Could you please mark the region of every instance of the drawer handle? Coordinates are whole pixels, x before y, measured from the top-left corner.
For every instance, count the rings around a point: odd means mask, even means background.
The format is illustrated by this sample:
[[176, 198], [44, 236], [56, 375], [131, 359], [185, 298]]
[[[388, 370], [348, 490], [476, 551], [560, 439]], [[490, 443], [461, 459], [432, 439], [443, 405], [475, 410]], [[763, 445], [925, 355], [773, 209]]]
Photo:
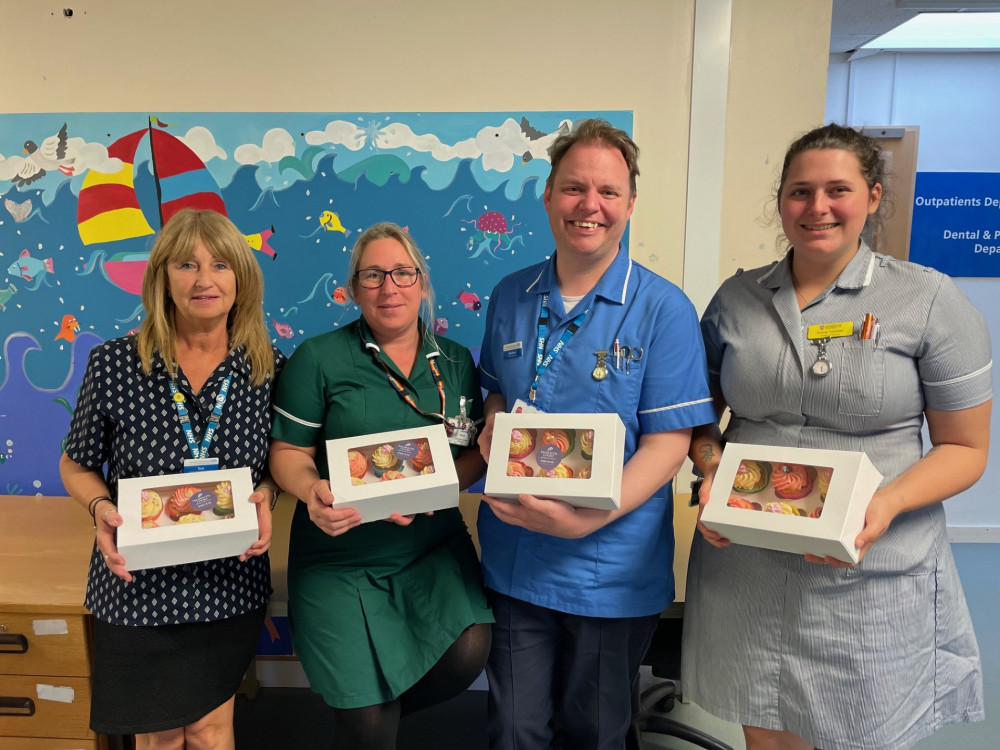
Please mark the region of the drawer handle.
[[8, 697], [0, 696], [0, 715], [23, 716], [32, 716], [35, 712], [35, 705], [32, 699], [28, 697]]
[[22, 634], [0, 634], [0, 653], [26, 653], [28, 649], [28, 639]]

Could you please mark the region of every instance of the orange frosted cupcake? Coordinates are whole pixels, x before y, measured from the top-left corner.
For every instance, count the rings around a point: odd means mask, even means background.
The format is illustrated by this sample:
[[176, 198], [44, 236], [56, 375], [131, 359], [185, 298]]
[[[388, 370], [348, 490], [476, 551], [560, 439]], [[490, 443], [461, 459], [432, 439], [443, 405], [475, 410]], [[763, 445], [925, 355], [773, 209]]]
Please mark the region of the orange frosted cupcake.
[[355, 478], [363, 478], [368, 471], [369, 467], [368, 461], [362, 452], [350, 450], [348, 454], [349, 471], [351, 476]]
[[553, 444], [557, 446], [564, 457], [570, 454], [573, 450], [575, 443], [572, 431], [560, 429], [551, 429], [543, 431], [542, 440], [542, 444]]
[[511, 432], [511, 439], [509, 451], [509, 459], [521, 459], [526, 457], [534, 450], [535, 442], [535, 436], [533, 431], [528, 429], [513, 429]]
[[166, 504], [166, 511], [168, 516], [175, 522], [179, 522], [180, 517], [189, 514], [193, 514], [198, 513], [190, 506], [190, 499], [198, 490], [194, 486], [185, 485], [176, 489]]
[[796, 464], [777, 464], [771, 476], [771, 480], [776, 496], [782, 499], [800, 499], [808, 495], [812, 490], [816, 472], [814, 468]]
[[387, 470], [380, 476], [380, 481], [390, 481], [405, 478], [405, 474], [400, 471], [394, 470]]
[[727, 506], [744, 509], [754, 510], [754, 504], [750, 501], [744, 498], [736, 496], [730, 496], [727, 502]]
[[421, 440], [418, 446], [418, 450], [410, 462], [413, 469], [419, 473], [426, 467], [432, 463], [432, 458], [428, 440]]
[[532, 477], [534, 473], [530, 466], [519, 460], [509, 460], [507, 466], [507, 470], [506, 475], [513, 477]]

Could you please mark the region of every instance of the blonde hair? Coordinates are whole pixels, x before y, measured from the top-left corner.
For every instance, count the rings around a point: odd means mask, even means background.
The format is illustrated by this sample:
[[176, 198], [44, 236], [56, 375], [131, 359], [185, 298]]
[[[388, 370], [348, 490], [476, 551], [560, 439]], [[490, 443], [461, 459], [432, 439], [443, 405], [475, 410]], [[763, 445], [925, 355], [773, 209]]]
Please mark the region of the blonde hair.
[[246, 238], [229, 219], [216, 211], [185, 208], [173, 215], [157, 236], [143, 277], [141, 300], [147, 316], [140, 325], [135, 344], [143, 371], [147, 374], [151, 372], [154, 352], [159, 352], [172, 379], [177, 377], [175, 307], [168, 293], [168, 269], [170, 264], [189, 260], [194, 254], [198, 243], [203, 243], [212, 256], [227, 263], [234, 272], [236, 283], [236, 297], [227, 319], [230, 349], [243, 348], [251, 368], [251, 383], [259, 386], [274, 375], [274, 357], [262, 310], [263, 298], [263, 276]]
[[352, 301], [356, 301], [357, 275], [363, 255], [369, 244], [382, 239], [393, 239], [400, 243], [405, 249], [413, 264], [419, 271], [420, 278], [418, 282], [425, 294], [420, 306], [420, 314], [423, 321], [423, 337], [428, 344], [436, 349], [437, 345], [433, 333], [435, 298], [429, 275], [429, 267], [418, 246], [407, 231], [392, 222], [382, 222], [373, 225], [360, 235], [354, 245], [348, 264], [349, 290]]

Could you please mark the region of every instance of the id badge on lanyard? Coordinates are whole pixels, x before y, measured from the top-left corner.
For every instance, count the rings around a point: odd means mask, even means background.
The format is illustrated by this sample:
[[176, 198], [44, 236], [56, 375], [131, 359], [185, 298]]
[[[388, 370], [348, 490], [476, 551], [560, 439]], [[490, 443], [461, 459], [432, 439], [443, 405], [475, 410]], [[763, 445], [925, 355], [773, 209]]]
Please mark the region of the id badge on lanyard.
[[467, 405], [471, 402], [464, 396], [460, 396], [460, 412], [458, 416], [446, 418], [446, 430], [449, 443], [462, 447], [469, 447], [473, 445], [477, 430], [475, 423], [467, 415]]
[[232, 377], [231, 373], [223, 382], [216, 400], [214, 408], [200, 445], [196, 441], [188, 412], [185, 403], [185, 396], [177, 388], [173, 381], [168, 381], [172, 395], [172, 399], [178, 418], [187, 441], [191, 457], [184, 460], [183, 467], [183, 473], [201, 472], [219, 469], [219, 458], [207, 456], [208, 450], [215, 436], [227, 396]]

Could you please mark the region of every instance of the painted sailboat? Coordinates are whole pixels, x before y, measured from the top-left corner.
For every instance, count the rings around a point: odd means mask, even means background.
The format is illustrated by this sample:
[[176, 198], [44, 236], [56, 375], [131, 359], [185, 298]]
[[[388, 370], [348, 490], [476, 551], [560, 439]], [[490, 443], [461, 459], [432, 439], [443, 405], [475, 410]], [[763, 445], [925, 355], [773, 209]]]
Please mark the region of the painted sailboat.
[[[148, 135], [159, 211], [158, 223], [161, 227], [181, 208], [212, 209], [227, 216], [225, 204], [217, 184], [200, 157], [179, 139], [154, 125], [161, 125], [154, 117], [147, 127], [122, 137], [108, 147], [108, 156], [121, 160], [123, 168], [111, 175], [90, 170], [84, 179], [78, 199], [77, 222], [80, 238], [84, 245], [108, 244], [155, 234], [139, 203], [134, 184], [134, 170], [137, 150]], [[94, 252], [85, 265], [84, 276], [100, 267], [110, 282], [129, 293], [139, 295], [149, 252], [122, 251], [106, 256], [103, 249]], [[273, 258], [277, 256], [267, 241], [274, 232], [273, 228], [246, 237], [251, 247]]]

